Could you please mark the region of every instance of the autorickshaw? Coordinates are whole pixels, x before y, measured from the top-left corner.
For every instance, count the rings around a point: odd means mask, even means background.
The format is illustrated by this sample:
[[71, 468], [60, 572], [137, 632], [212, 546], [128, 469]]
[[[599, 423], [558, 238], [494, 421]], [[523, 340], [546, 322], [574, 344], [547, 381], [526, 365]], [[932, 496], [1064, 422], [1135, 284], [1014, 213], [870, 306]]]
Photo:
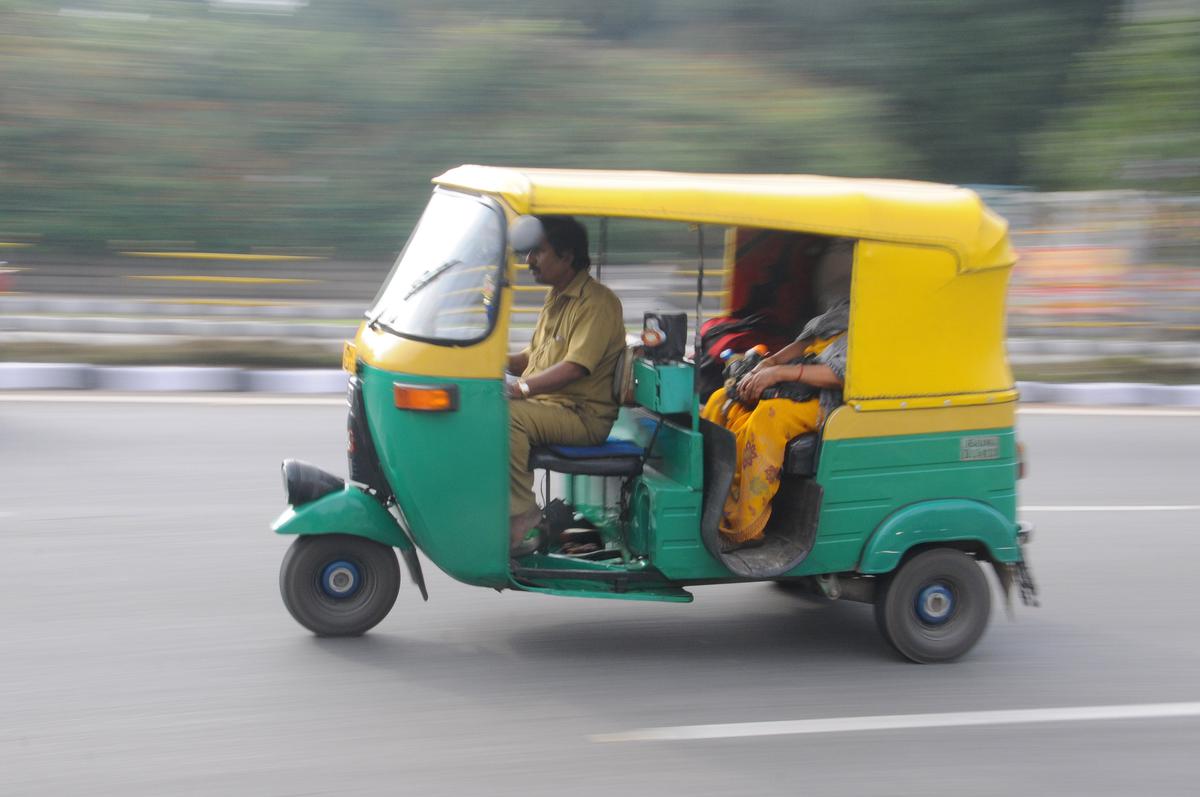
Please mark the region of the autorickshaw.
[[[811, 589], [825, 596], [873, 603], [879, 629], [900, 654], [919, 663], [951, 660], [971, 649], [986, 628], [991, 609], [990, 568], [1011, 607], [1013, 593], [1037, 603], [1023, 549], [1031, 529], [1016, 520], [1020, 456], [1014, 426], [1018, 396], [1005, 353], [1005, 293], [1014, 256], [1005, 222], [968, 189], [917, 182], [798, 176], [524, 169], [462, 165], [435, 178], [432, 198], [342, 360], [348, 373], [348, 480], [293, 459], [283, 465], [288, 507], [273, 525], [274, 532], [297, 536], [282, 562], [280, 581], [284, 603], [296, 620], [319, 636], [360, 635], [387, 616], [401, 582], [396, 549], [425, 600], [429, 600], [417, 553], [466, 585], [576, 597], [689, 602], [691, 586], [766, 581]], [[655, 356], [653, 348], [630, 346], [613, 382], [623, 406], [608, 442], [596, 447], [535, 447], [529, 466], [547, 472], [544, 500], [573, 538], [589, 537], [591, 546], [549, 544], [526, 556], [509, 558], [508, 401], [504, 374], [518, 270], [538, 214], [570, 214], [589, 221], [653, 220], [724, 233], [725, 316], [744, 320], [749, 309], [765, 310], [775, 328], [795, 331], [817, 310], [812, 287], [817, 262], [834, 241], [842, 247], [850, 305], [844, 403], [825, 417], [819, 430], [790, 441], [763, 546], [725, 551], [717, 528], [732, 474], [733, 436], [700, 418], [701, 302], [692, 321], [692, 356]], [[697, 286], [703, 291], [705, 264], [700, 244]]]

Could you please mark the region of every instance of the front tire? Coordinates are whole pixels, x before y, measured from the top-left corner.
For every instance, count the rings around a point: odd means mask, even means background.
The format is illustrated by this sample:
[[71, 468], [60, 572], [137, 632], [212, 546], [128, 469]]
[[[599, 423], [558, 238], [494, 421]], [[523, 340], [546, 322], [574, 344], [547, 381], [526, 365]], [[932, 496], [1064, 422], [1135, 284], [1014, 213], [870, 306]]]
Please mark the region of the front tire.
[[355, 636], [363, 634], [384, 619], [396, 600], [400, 583], [400, 571], [394, 549], [377, 542], [352, 535], [333, 534], [298, 537], [290, 547], [281, 563], [280, 588], [284, 605], [297, 622], [319, 636]]
[[907, 561], [883, 585], [875, 605], [876, 620], [883, 636], [898, 652], [914, 662], [931, 663], [953, 660], [967, 653], [982, 636], [990, 616], [991, 594], [986, 577], [973, 557], [955, 549], [935, 548], [918, 554]]

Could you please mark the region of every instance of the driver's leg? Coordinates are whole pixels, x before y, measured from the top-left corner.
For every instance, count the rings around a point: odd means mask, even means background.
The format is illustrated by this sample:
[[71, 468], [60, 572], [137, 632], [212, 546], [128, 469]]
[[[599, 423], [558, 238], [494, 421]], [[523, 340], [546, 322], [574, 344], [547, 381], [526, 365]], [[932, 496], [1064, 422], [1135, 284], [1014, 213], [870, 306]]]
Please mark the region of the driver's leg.
[[509, 402], [510, 430], [510, 534], [518, 543], [538, 521], [540, 514], [533, 491], [533, 475], [528, 466], [530, 449], [534, 445], [553, 443], [571, 445], [585, 445], [598, 443], [603, 437], [596, 438], [597, 430], [590, 429], [576, 412], [557, 404], [535, 400], [514, 400]]

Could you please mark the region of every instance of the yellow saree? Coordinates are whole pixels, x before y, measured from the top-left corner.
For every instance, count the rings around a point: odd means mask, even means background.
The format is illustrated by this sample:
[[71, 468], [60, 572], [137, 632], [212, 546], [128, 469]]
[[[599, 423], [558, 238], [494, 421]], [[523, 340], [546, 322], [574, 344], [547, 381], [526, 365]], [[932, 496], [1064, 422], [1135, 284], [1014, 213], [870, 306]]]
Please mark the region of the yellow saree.
[[[726, 389], [722, 388], [712, 394], [702, 412], [702, 417], [733, 432], [736, 438], [736, 466], [720, 524], [720, 532], [733, 543], [744, 543], [761, 538], [771, 514], [771, 503], [780, 486], [780, 474], [787, 444], [792, 438], [819, 428], [822, 412], [818, 398], [802, 402], [785, 399], [762, 399], [752, 408], [735, 401], [727, 403]], [[805, 356], [819, 354], [841, 335], [815, 341], [804, 349]]]

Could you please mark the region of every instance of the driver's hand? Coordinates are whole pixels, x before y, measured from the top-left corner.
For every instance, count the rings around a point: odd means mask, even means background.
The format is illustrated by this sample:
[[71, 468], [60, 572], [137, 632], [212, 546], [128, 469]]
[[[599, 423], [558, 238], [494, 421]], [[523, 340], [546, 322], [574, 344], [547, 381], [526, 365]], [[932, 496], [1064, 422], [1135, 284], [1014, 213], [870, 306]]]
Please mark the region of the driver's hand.
[[756, 369], [746, 376], [739, 385], [738, 390], [739, 398], [747, 402], [757, 402], [765, 389], [786, 380], [786, 376], [783, 372], [783, 367], [771, 365], [760, 370]]

